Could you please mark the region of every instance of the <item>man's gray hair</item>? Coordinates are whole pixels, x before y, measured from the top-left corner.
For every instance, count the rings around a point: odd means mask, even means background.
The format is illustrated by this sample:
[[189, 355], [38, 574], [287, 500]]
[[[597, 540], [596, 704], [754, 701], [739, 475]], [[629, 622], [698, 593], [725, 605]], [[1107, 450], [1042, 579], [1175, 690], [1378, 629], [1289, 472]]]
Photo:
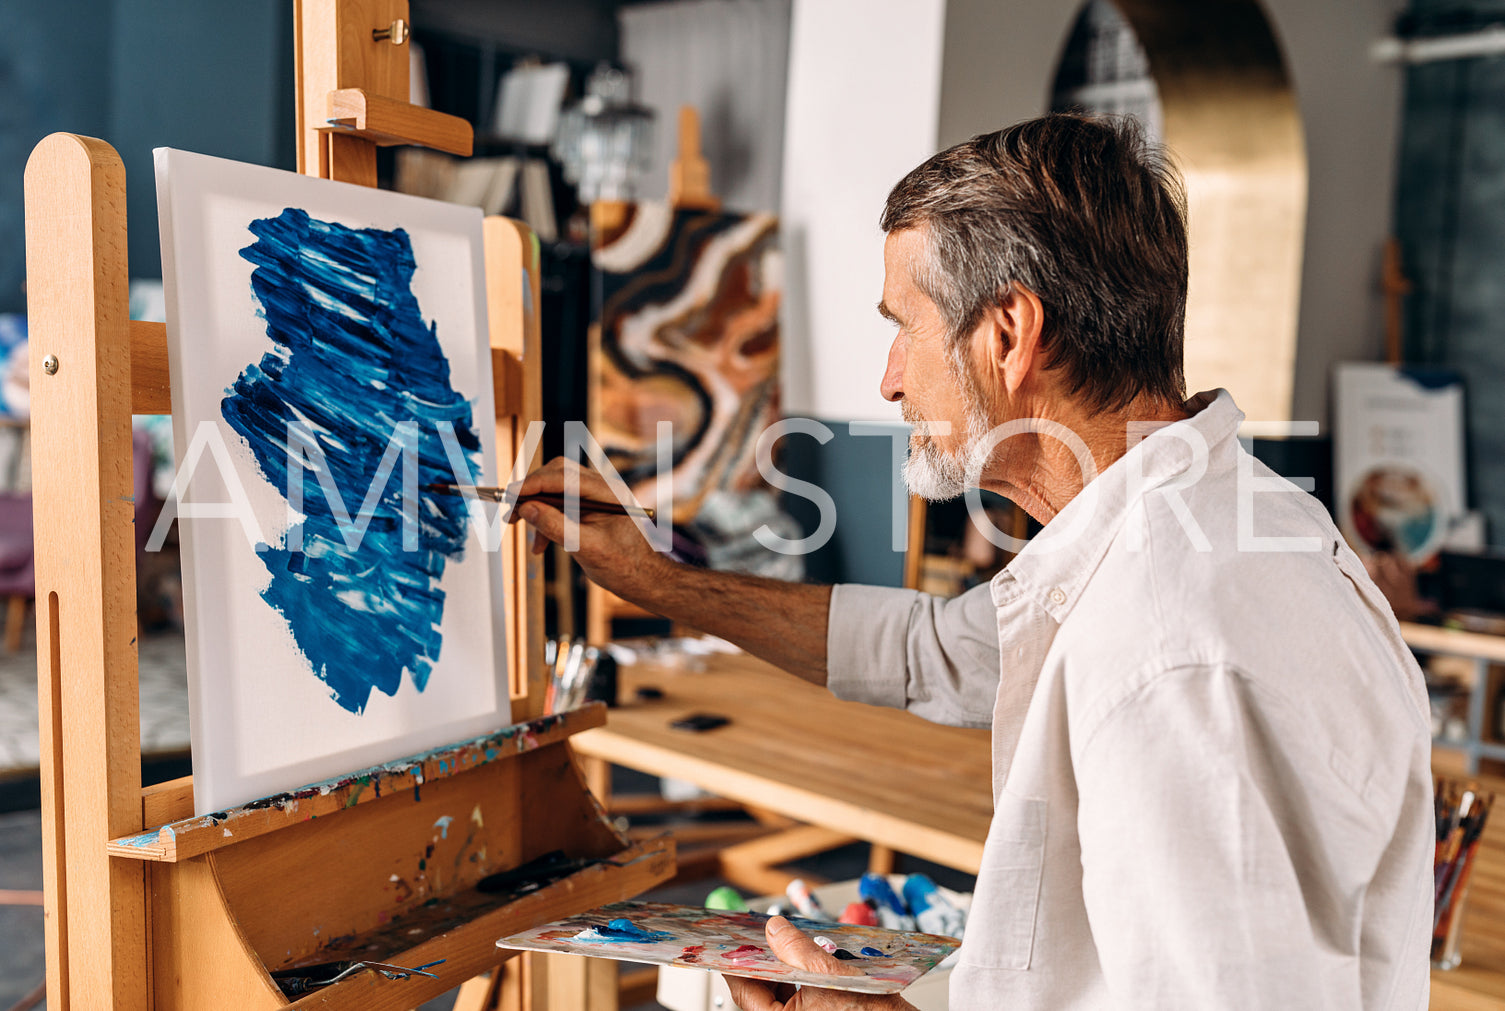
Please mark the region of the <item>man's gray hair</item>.
[[1097, 410], [1118, 410], [1142, 395], [1177, 405], [1185, 398], [1183, 349], [1188, 267], [1185, 190], [1180, 177], [1157, 146], [1149, 143], [1135, 119], [1053, 114], [980, 136], [933, 156], [902, 179], [890, 193], [880, 223], [885, 233], [920, 228], [928, 254], [913, 280], [936, 303], [956, 343], [971, 332], [989, 307], [999, 304], [1017, 284], [1038, 295], [1046, 311], [1042, 339], [1050, 367], [1065, 370], [1069, 391]]

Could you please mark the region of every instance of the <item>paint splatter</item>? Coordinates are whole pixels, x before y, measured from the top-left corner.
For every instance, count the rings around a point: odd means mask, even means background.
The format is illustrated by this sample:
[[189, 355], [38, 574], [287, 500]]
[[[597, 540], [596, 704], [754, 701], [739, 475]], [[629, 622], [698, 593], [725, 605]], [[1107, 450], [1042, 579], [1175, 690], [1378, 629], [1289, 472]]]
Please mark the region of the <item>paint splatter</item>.
[[593, 926], [579, 932], [572, 939], [577, 942], [590, 943], [652, 943], [669, 939], [672, 935], [666, 932], [644, 930], [625, 918], [617, 918], [609, 921], [606, 926]]
[[[262, 475], [286, 497], [289, 493], [289, 422], [303, 451], [292, 460], [303, 480], [302, 521], [289, 528], [282, 543], [259, 551], [272, 579], [261, 596], [286, 619], [295, 642], [340, 707], [361, 714], [373, 689], [394, 695], [405, 671], [419, 692], [425, 688], [441, 647], [440, 627], [446, 595], [439, 587], [447, 560], [463, 556], [467, 517], [463, 498], [425, 495], [404, 521], [404, 497], [431, 483], [455, 480], [438, 431], [452, 430], [474, 473], [479, 471], [480, 441], [474, 429], [471, 404], [453, 388], [434, 324], [425, 323], [410, 285], [417, 265], [405, 230], [354, 229], [316, 219], [290, 207], [276, 217], [253, 221], [248, 228], [258, 239], [240, 254], [256, 266], [250, 279], [273, 349], [241, 373], [221, 403], [223, 418], [246, 440]], [[368, 513], [361, 508], [393, 438], [416, 460], [416, 484], [405, 459], [389, 459], [390, 479]], [[319, 483], [319, 454], [324, 468], [342, 497], [350, 525], [343, 523]], [[365, 518], [370, 521], [354, 550], [345, 539]]]
[[443, 815], [434, 822], [433, 827], [438, 828], [441, 833], [441, 838], [447, 839], [449, 827], [454, 821], [453, 816]]

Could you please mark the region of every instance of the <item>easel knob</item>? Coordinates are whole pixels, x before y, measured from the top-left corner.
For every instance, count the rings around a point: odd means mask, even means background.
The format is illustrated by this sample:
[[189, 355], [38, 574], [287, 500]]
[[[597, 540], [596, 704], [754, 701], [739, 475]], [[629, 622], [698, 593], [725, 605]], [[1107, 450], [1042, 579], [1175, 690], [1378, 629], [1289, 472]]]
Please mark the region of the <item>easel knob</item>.
[[395, 20], [386, 28], [373, 29], [372, 34], [373, 41], [389, 41], [395, 45], [402, 45], [407, 41], [411, 29], [405, 20], [400, 18]]

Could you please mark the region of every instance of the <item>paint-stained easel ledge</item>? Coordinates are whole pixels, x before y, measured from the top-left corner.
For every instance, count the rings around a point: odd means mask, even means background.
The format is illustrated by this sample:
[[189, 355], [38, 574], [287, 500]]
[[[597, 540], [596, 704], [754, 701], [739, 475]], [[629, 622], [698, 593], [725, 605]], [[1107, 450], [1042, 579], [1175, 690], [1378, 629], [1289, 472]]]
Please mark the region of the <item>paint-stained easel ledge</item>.
[[571, 735], [606, 723], [606, 707], [592, 702], [576, 710], [512, 725], [490, 734], [432, 750], [261, 799], [239, 807], [169, 823], [140, 834], [112, 840], [107, 845], [110, 855], [156, 862], [178, 862], [317, 817], [323, 816], [410, 789], [416, 797], [427, 783], [566, 740]]

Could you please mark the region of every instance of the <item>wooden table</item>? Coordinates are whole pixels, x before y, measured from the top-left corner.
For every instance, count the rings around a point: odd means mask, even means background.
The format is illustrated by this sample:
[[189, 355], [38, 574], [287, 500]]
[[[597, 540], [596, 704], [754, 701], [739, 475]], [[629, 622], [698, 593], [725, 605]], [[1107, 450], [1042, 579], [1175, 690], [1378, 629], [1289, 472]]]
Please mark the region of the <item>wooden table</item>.
[[[712, 793], [976, 874], [992, 811], [989, 733], [936, 726], [902, 712], [838, 701], [832, 695], [749, 656], [689, 657], [684, 665], [645, 663], [621, 668], [623, 706], [610, 711], [607, 725], [575, 735], [571, 743], [579, 753], [654, 774], [689, 780]], [[1502, 806], [1487, 829], [1473, 876], [1462, 941], [1463, 966], [1453, 972], [1433, 972], [1432, 1011], [1505, 1011], [1505, 780], [1480, 779], [1501, 797]], [[669, 729], [670, 720], [702, 710], [729, 716], [728, 726], [697, 734]], [[1438, 751], [1435, 766], [1439, 774], [1461, 775], [1461, 755]], [[661, 689], [664, 698], [648, 702], [631, 701], [636, 688], [647, 685]]]
[[[703, 663], [705, 672], [646, 662], [622, 668], [620, 697], [627, 703], [610, 711], [607, 725], [577, 735], [571, 740], [576, 752], [657, 775], [687, 780], [719, 796], [976, 874], [992, 813], [989, 732], [939, 726], [902, 712], [840, 701], [825, 691], [749, 656], [719, 655], [692, 659]], [[672, 730], [669, 721], [698, 711], [729, 716], [729, 725], [702, 733]], [[658, 687], [664, 697], [650, 702], [632, 701], [637, 687]]]

